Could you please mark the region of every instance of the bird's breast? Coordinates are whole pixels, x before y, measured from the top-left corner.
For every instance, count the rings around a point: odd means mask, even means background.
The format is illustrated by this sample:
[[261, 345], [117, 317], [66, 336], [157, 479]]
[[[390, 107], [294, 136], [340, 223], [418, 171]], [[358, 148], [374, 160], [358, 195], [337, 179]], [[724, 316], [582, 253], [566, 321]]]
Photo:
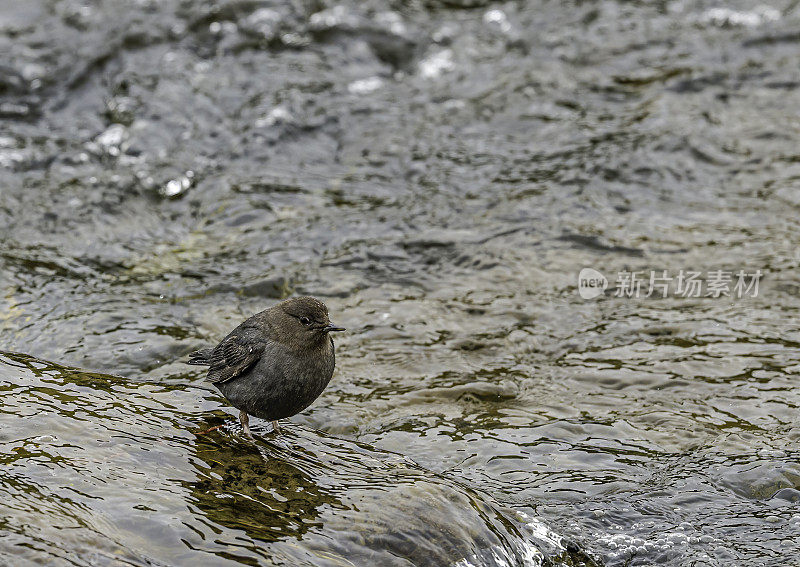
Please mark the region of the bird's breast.
[[234, 406], [254, 416], [271, 420], [280, 419], [294, 415], [309, 406], [322, 392], [329, 383], [333, 373], [335, 362], [333, 346], [302, 352], [290, 350], [279, 344], [269, 344], [258, 362], [250, 371], [235, 379], [219, 385], [220, 390]]

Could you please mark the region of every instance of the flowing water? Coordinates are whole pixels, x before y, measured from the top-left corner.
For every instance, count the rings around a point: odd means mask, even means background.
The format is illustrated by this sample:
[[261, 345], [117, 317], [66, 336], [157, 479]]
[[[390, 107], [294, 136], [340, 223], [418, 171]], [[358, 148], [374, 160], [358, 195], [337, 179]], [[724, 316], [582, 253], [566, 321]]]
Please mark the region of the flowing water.
[[[351, 1], [33, 0], [0, 2], [0, 440], [0, 565], [544, 565], [669, 566], [791, 565], [800, 553], [800, 350], [800, 148], [800, 2], [489, 2], [485, 0]], [[184, 361], [188, 352], [218, 340], [242, 319], [291, 294], [318, 295], [347, 332], [337, 335], [337, 369], [330, 387], [310, 409], [288, 421], [280, 438], [256, 420], [254, 443], [242, 438], [231, 407]], [[609, 279], [605, 292], [590, 300], [579, 294], [578, 273], [586, 267]], [[758, 292], [733, 293], [738, 271], [761, 274]], [[701, 294], [679, 293], [681, 271], [702, 273]], [[668, 295], [649, 293], [649, 274], [674, 276]], [[710, 293], [714, 271], [730, 272], [729, 296]], [[640, 297], [627, 292], [624, 273], [644, 277]]]

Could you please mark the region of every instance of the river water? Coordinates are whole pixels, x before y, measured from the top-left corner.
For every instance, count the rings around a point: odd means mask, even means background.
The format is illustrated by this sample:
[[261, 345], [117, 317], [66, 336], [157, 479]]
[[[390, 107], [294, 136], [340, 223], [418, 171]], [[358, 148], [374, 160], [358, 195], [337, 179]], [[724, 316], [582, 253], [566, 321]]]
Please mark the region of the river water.
[[[500, 565], [713, 566], [791, 565], [800, 551], [800, 397], [796, 384], [800, 369], [800, 221], [800, 5], [796, 2], [488, 2], [484, 0], [352, 1], [35, 0], [0, 3], [0, 446], [0, 565]], [[291, 294], [320, 296], [347, 333], [337, 334], [337, 368], [331, 385], [311, 409], [288, 421], [280, 438], [256, 420], [254, 443], [242, 438], [231, 407], [184, 361], [188, 352], [218, 340], [242, 319]], [[598, 298], [584, 299], [577, 275], [588, 267], [609, 282]], [[650, 274], [673, 278], [665, 296], [648, 285]], [[687, 273], [701, 273], [698, 293], [679, 292]], [[739, 270], [751, 276], [746, 291], [735, 287]], [[642, 281], [639, 295], [625, 278], [634, 271]]]

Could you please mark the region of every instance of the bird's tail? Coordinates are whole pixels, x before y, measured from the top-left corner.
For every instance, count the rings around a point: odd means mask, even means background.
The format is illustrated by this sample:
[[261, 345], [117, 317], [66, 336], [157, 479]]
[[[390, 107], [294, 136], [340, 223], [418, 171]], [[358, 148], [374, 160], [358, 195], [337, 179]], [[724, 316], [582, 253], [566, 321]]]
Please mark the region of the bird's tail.
[[191, 365], [203, 365], [207, 366], [211, 364], [211, 356], [213, 349], [211, 348], [206, 348], [195, 351], [189, 354], [189, 358], [187, 363]]

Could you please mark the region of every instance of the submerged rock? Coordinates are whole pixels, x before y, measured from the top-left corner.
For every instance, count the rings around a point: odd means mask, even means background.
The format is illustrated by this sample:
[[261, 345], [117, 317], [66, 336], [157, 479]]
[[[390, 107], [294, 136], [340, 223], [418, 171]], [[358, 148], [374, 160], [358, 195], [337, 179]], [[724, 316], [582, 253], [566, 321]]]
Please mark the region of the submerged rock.
[[504, 507], [453, 480], [425, 470], [406, 457], [290, 424], [282, 436], [261, 435], [256, 426], [254, 443], [228, 429], [199, 435], [209, 425], [202, 420], [218, 407], [218, 396], [203, 388], [133, 382], [119, 377], [81, 371], [18, 354], [0, 354], [0, 389], [5, 397], [1, 464], [8, 507], [6, 526], [16, 526], [0, 546], [0, 556], [15, 542], [37, 540], [47, 545], [21, 547], [18, 557], [27, 561], [54, 561], [63, 553], [80, 554], [88, 550], [107, 561], [112, 557], [134, 563], [176, 564], [287, 563], [294, 565], [551, 565], [557, 556], [568, 553], [558, 538], [539, 522]]

